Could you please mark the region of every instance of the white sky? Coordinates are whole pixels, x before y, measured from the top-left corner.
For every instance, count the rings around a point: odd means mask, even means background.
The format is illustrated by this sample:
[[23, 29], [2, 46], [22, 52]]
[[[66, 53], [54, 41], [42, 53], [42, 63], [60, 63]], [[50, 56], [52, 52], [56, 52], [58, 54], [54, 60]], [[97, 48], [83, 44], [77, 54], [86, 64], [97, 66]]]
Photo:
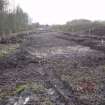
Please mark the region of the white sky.
[[82, 18], [94, 20], [105, 20], [105, 0], [10, 0], [12, 3], [13, 4], [16, 6], [16, 5], [20, 5], [20, 6], [24, 11], [28, 13], [34, 22], [38, 22], [42, 24], [64, 24], [64, 23], [73, 19], [78, 19]]

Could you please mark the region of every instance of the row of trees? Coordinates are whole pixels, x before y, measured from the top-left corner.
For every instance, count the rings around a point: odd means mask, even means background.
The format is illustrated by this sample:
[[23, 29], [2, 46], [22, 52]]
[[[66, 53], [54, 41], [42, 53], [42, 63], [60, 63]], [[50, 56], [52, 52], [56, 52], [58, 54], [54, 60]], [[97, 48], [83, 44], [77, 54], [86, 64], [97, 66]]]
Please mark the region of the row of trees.
[[6, 34], [20, 31], [26, 29], [27, 26], [29, 22], [29, 18], [27, 14], [28, 13], [23, 12], [23, 10], [19, 7], [18, 7], [14, 10], [8, 10], [8, 4], [6, 0], [0, 0], [0, 34], [3, 35], [1, 34]]
[[84, 19], [80, 19], [76, 20], [73, 20], [69, 22], [66, 23], [65, 28], [69, 31], [76, 32], [80, 31], [89, 32], [93, 32], [91, 31], [101, 28], [99, 29], [104, 28], [105, 28], [105, 21], [92, 21]]
[[78, 20], [74, 20], [70, 21], [63, 25], [57, 25], [53, 26], [53, 29], [55, 29], [59, 31], [59, 30], [69, 32], [78, 32], [92, 34], [101, 35], [105, 35], [105, 21], [92, 21], [85, 19], [76, 19]]

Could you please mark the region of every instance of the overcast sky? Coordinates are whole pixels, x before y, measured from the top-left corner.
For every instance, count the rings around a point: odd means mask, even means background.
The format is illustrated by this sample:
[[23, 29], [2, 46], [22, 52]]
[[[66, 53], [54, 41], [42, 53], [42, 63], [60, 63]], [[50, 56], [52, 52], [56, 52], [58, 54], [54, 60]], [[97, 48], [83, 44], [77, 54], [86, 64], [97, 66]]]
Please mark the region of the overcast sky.
[[11, 0], [13, 5], [20, 5], [20, 6], [23, 10], [29, 14], [34, 22], [40, 22], [42, 24], [62, 24], [66, 22], [67, 21], [74, 19], [78, 19], [82, 18], [94, 20], [105, 20], [105, 0]]

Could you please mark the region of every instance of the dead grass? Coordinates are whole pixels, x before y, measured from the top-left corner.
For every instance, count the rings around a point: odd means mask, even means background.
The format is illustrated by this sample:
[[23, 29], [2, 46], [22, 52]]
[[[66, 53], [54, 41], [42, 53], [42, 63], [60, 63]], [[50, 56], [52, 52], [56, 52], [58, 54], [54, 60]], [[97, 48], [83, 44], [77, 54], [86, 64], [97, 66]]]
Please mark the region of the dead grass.
[[19, 44], [0, 44], [0, 58], [4, 57], [9, 54], [14, 52], [19, 46]]

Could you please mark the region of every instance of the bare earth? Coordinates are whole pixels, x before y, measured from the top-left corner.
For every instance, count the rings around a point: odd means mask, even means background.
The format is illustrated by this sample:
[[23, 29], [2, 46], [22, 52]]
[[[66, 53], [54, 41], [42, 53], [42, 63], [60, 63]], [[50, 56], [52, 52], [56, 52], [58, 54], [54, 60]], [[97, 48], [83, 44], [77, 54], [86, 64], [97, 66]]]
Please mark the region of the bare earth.
[[[0, 105], [104, 105], [105, 103], [105, 99], [104, 101], [105, 93], [104, 95], [105, 89], [105, 84], [104, 86], [105, 80], [105, 56], [104, 52], [99, 51], [91, 49], [91, 48], [80, 45], [73, 41], [68, 40], [59, 38], [58, 36], [63, 36], [63, 33], [59, 32], [47, 32], [43, 33], [39, 33], [25, 36], [25, 40], [15, 52], [11, 54], [7, 57], [2, 60], [0, 60], [0, 89], [5, 91], [13, 91], [19, 83], [20, 84], [25, 84], [38, 82], [43, 85], [43, 83], [46, 89], [48, 94], [45, 96], [48, 97], [51, 102], [50, 104], [42, 104], [39, 98], [39, 102], [37, 102], [32, 98], [33, 96], [34, 97], [32, 92], [31, 96], [30, 100], [34, 103], [27, 102], [26, 104], [20, 103], [19, 102], [21, 94], [19, 94], [17, 102], [14, 98], [14, 95], [4, 100], [1, 100], [1, 104]], [[78, 84], [82, 81], [90, 81], [95, 84], [95, 88], [92, 92], [89, 88], [85, 91], [81, 92], [82, 91], [77, 89], [81, 86]], [[12, 101], [9, 100], [12, 98]], [[26, 95], [26, 97], [30, 97], [28, 96]]]

